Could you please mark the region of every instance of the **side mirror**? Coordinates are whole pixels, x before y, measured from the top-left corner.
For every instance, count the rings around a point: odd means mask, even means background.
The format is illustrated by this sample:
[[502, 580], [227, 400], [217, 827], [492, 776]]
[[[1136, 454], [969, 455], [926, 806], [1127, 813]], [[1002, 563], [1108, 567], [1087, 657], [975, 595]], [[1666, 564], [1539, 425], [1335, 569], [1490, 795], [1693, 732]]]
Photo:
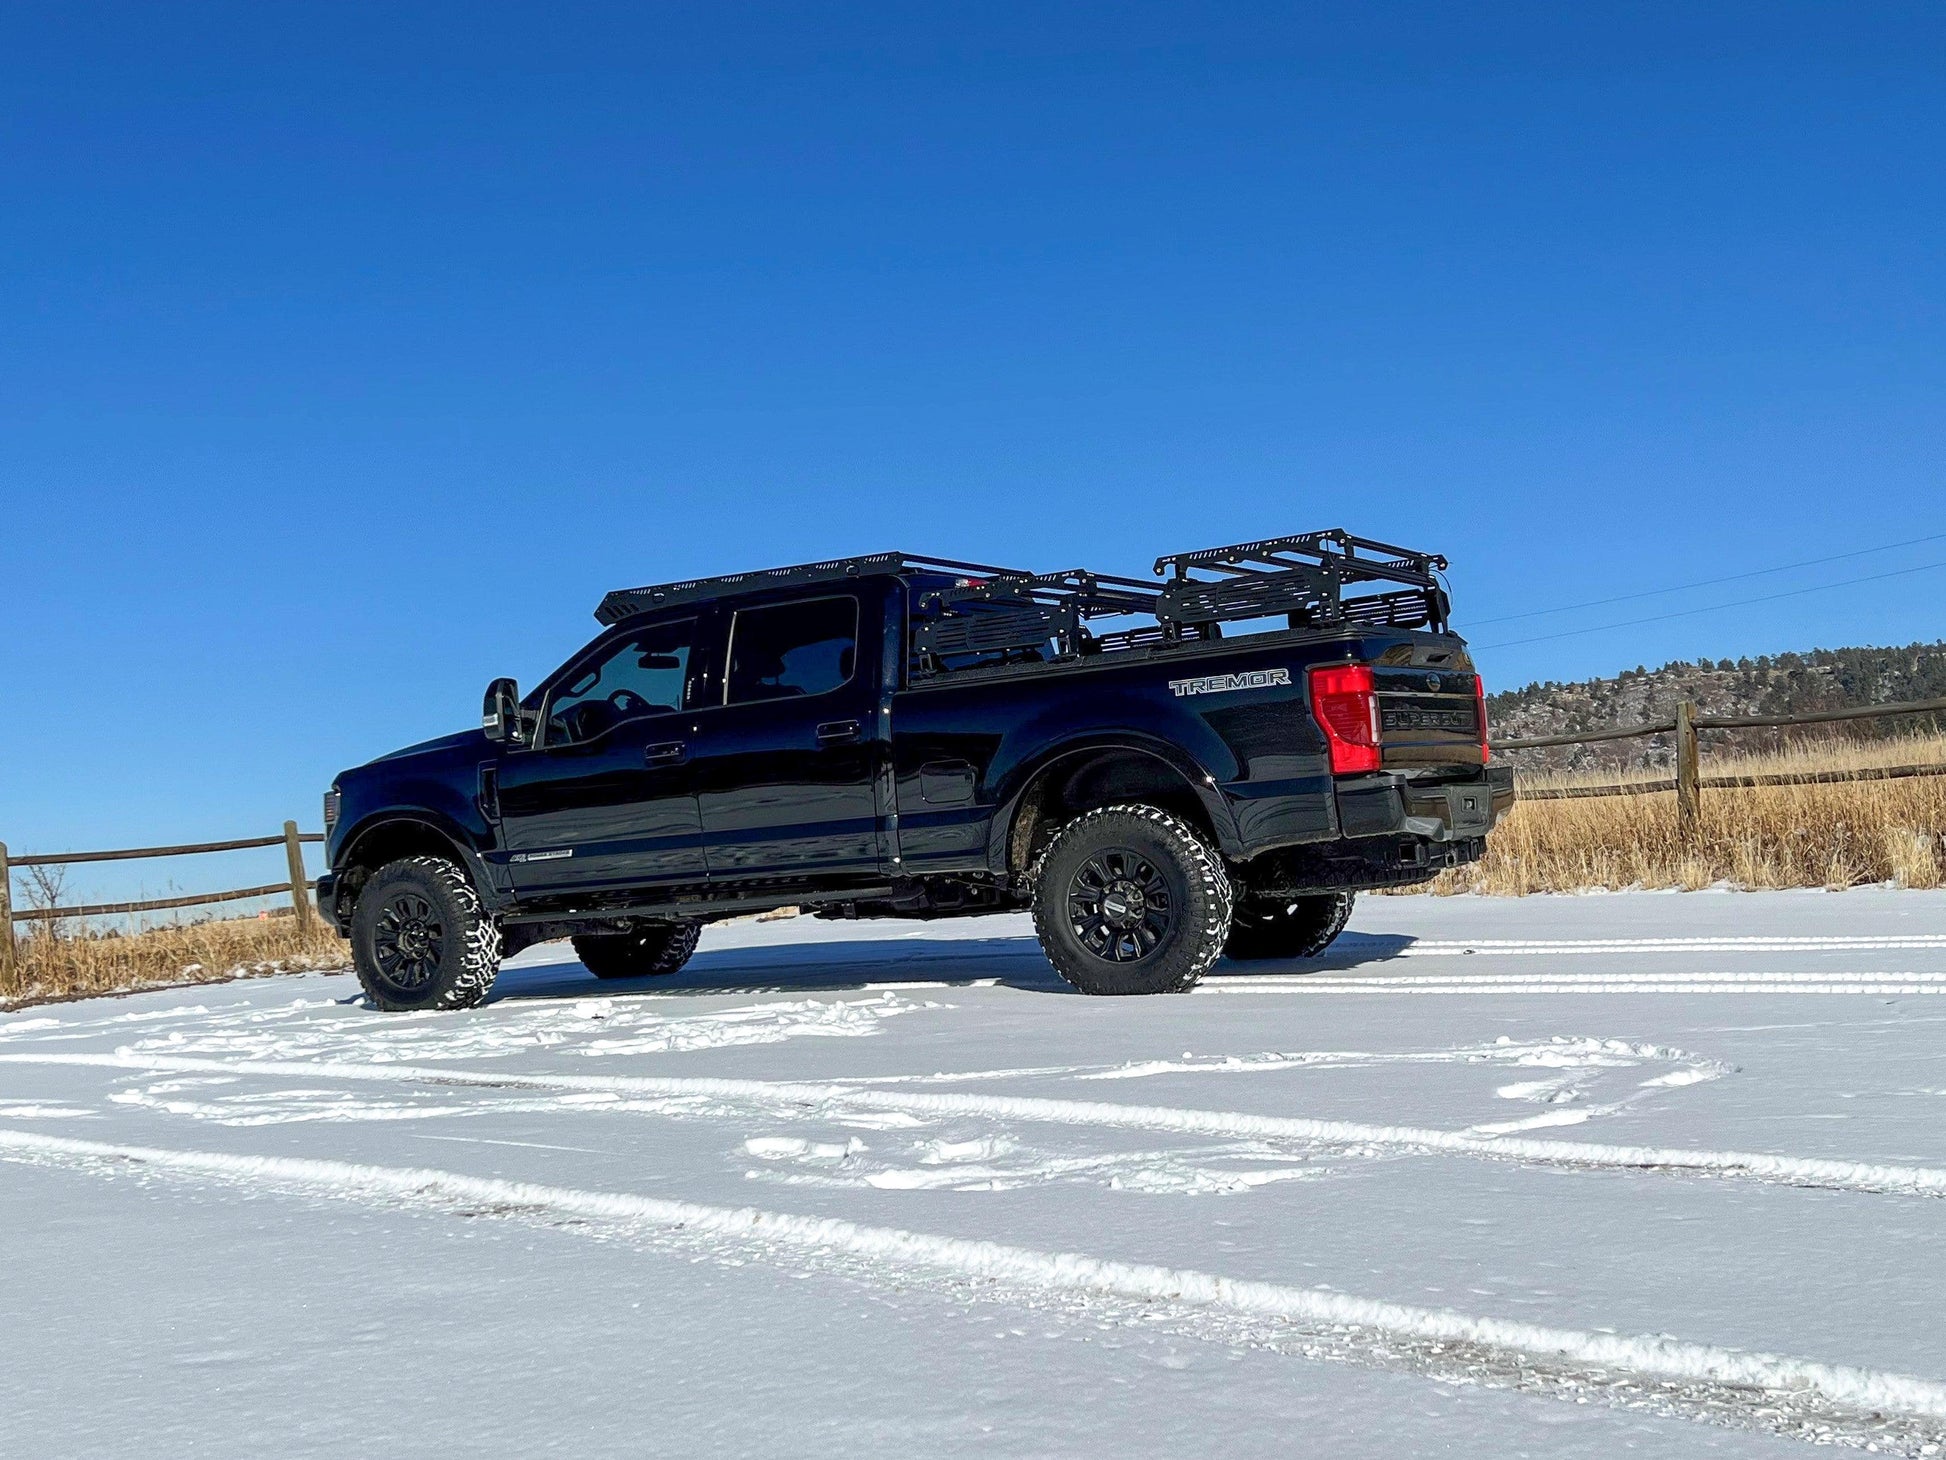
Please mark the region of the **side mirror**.
[[491, 682], [483, 696], [482, 727], [488, 740], [497, 743], [520, 743], [523, 739], [523, 722], [518, 685], [513, 678], [502, 677]]

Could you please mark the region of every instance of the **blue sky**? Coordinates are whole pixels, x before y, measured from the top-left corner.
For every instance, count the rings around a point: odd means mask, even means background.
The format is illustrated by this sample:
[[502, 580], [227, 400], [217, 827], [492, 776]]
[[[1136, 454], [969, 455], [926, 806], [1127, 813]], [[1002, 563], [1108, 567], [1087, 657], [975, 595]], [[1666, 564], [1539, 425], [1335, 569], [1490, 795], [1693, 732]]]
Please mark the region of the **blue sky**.
[[535, 679], [592, 633], [594, 602], [613, 586], [894, 546], [975, 558], [1140, 571], [1159, 552], [1331, 524], [1449, 553], [1458, 612], [1496, 685], [1610, 672], [1639, 662], [1946, 636], [1946, 570], [1536, 644], [1507, 641], [1946, 561], [1946, 540], [1637, 604], [1503, 624], [1501, 616], [1945, 533], [1941, 250], [1946, 18], [1933, 6], [396, 5], [15, 6], [0, 14], [0, 660], [0, 836], [19, 851], [239, 834], [317, 818], [316, 797], [341, 765], [472, 721], [490, 675]]

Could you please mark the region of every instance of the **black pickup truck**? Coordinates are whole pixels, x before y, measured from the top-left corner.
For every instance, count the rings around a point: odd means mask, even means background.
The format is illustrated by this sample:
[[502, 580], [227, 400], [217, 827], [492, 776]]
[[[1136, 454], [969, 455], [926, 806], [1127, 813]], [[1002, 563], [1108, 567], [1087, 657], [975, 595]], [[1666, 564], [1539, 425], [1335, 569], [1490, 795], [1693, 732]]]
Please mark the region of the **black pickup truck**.
[[829, 917], [931, 918], [1030, 909], [1048, 959], [1077, 989], [1106, 995], [1186, 990], [1218, 959], [1312, 956], [1343, 928], [1355, 890], [1413, 883], [1482, 855], [1486, 833], [1513, 802], [1512, 768], [1489, 763], [1481, 685], [1462, 640], [1449, 631], [1442, 559], [1330, 530], [1162, 558], [1153, 582], [1077, 570], [1036, 573], [893, 553], [611, 592], [596, 610], [604, 631], [525, 697], [505, 678], [488, 687], [482, 727], [399, 751], [342, 774], [325, 797], [329, 868], [317, 886], [322, 913], [349, 936], [362, 987], [382, 1009], [462, 1008], [485, 999], [503, 953], [566, 936], [592, 973], [608, 979], [670, 974], [687, 960], [705, 922], [792, 905]]

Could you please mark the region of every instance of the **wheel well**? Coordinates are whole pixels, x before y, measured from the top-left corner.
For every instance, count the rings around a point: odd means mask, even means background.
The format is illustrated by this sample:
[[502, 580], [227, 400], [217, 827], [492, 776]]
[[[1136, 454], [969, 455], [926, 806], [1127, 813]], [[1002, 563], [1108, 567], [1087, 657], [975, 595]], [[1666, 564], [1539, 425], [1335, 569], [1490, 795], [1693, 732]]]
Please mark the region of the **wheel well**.
[[1183, 818], [1215, 840], [1215, 830], [1207, 809], [1190, 780], [1178, 769], [1156, 754], [1127, 748], [1108, 748], [1061, 757], [1037, 774], [1019, 801], [1008, 840], [1007, 861], [1010, 874], [1023, 875], [1059, 827], [1080, 814], [1106, 805], [1143, 804], [1161, 807]]
[[411, 856], [434, 856], [455, 862], [469, 880], [473, 880], [473, 872], [463, 851], [452, 838], [428, 823], [402, 819], [381, 823], [360, 834], [349, 849], [339, 883], [340, 903], [348, 911], [353, 906], [364, 885], [377, 870], [394, 861]]

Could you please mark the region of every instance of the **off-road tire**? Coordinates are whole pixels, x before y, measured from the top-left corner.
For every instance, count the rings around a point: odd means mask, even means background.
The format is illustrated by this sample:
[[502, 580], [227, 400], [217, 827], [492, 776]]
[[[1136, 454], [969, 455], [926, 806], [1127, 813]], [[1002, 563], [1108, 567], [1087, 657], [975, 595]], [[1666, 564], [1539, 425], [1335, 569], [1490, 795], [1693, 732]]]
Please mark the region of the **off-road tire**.
[[671, 922], [642, 925], [628, 932], [578, 935], [571, 940], [577, 956], [593, 975], [603, 979], [621, 979], [670, 975], [682, 968], [696, 949], [702, 926], [693, 922]]
[[1224, 956], [1241, 961], [1314, 957], [1326, 950], [1344, 928], [1353, 909], [1354, 893], [1346, 891], [1277, 898], [1243, 898], [1236, 908]]
[[[1081, 992], [1098, 995], [1136, 995], [1184, 991], [1195, 984], [1220, 955], [1230, 928], [1233, 889], [1221, 860], [1199, 831], [1183, 819], [1157, 807], [1130, 803], [1089, 811], [1060, 828], [1030, 872], [1035, 927], [1047, 957], [1061, 975]], [[1105, 870], [1108, 891], [1127, 885], [1133, 891], [1116, 893], [1116, 918], [1131, 918], [1139, 908], [1142, 920], [1124, 928], [1107, 916], [1108, 896], [1100, 890]], [[1165, 903], [1165, 918], [1149, 919], [1149, 911]]]
[[378, 1008], [393, 1011], [457, 1010], [482, 1004], [492, 986], [501, 957], [501, 935], [462, 868], [448, 859], [416, 855], [382, 866], [361, 889], [352, 919], [350, 939], [354, 966], [366, 995]]

